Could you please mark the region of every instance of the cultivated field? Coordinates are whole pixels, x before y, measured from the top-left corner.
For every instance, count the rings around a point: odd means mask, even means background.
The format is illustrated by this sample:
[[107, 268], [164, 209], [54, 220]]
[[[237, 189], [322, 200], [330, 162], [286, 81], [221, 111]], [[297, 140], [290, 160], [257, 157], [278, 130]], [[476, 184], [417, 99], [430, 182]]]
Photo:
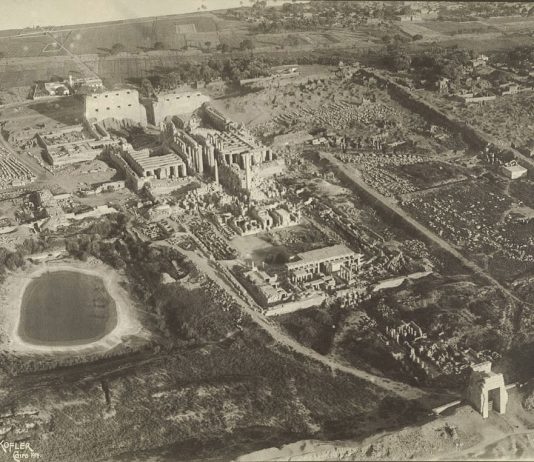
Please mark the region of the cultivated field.
[[494, 32], [498, 32], [495, 28], [479, 21], [458, 22], [442, 21], [430, 21], [420, 23], [422, 27], [427, 28], [440, 34], [452, 36], [463, 34], [480, 34]]

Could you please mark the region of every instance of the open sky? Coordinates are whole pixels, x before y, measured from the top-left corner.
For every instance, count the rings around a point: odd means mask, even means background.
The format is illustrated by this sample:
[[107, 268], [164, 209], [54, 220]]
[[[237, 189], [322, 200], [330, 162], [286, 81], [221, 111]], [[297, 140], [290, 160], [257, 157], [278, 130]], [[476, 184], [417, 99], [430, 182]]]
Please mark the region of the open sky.
[[34, 26], [63, 25], [77, 24], [154, 16], [195, 12], [204, 5], [206, 10], [221, 9], [240, 6], [241, 1], [244, 5], [250, 5], [250, 0], [0, 0], [0, 30], [15, 29]]

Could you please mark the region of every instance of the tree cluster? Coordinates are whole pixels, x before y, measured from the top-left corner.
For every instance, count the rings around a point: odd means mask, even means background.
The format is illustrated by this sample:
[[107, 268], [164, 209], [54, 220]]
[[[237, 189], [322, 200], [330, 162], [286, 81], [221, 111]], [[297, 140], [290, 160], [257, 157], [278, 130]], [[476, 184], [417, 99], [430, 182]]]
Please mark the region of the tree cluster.
[[218, 294], [216, 307], [211, 301], [211, 297], [215, 297], [216, 287], [187, 290], [175, 283], [165, 284], [162, 280], [162, 274], [167, 273], [176, 280], [197, 273], [194, 265], [175, 249], [168, 247], [155, 247], [148, 243], [139, 242], [128, 233], [128, 221], [125, 215], [117, 214], [103, 217], [75, 236], [66, 240], [66, 248], [70, 254], [84, 261], [91, 255], [118, 269], [123, 269], [127, 274], [132, 293], [143, 305], [146, 310], [152, 311], [155, 315], [157, 329], [168, 338], [184, 342], [196, 342], [200, 339], [218, 338], [228, 331], [228, 326], [220, 320], [217, 326], [216, 315], [204, 318], [198, 318], [198, 313], [220, 310], [219, 304], [224, 303], [224, 294]]
[[[354, 56], [350, 52], [336, 51], [329, 51], [328, 53], [320, 52], [312, 52], [274, 55], [250, 55], [214, 56], [203, 62], [184, 61], [175, 67], [158, 69], [148, 78], [153, 88], [161, 90], [173, 90], [181, 85], [194, 83], [199, 81], [210, 82], [218, 79], [229, 82], [252, 78], [263, 77], [271, 74], [271, 68], [275, 66], [294, 64], [307, 65], [313, 64], [336, 65], [341, 61], [349, 64], [354, 60]], [[141, 83], [141, 92], [148, 93], [150, 86]], [[290, 41], [299, 40], [295, 36], [289, 37]]]
[[[254, 78], [269, 75], [270, 69], [270, 61], [264, 58], [249, 56], [240, 56], [236, 57], [220, 59], [212, 58], [205, 62], [197, 63], [198, 62], [185, 61], [175, 68], [166, 70], [151, 76], [149, 80], [154, 87], [158, 87], [162, 90], [172, 90], [184, 84], [193, 83], [199, 81], [209, 82], [220, 79], [226, 81], [237, 81], [241, 79]], [[147, 93], [150, 89], [145, 82], [142, 91]]]
[[496, 53], [496, 60], [503, 63], [507, 64], [513, 67], [519, 68], [524, 67], [530, 69], [530, 68], [534, 62], [534, 46], [528, 45], [523, 45], [504, 52], [500, 52]]
[[46, 238], [36, 239], [28, 238], [21, 244], [17, 246], [16, 250], [12, 251], [2, 247], [0, 247], [0, 281], [4, 278], [7, 271], [13, 271], [24, 266], [25, 264], [25, 258], [29, 255], [42, 252], [49, 248], [51, 244]]
[[387, 68], [393, 71], [406, 71], [412, 68], [419, 78], [431, 81], [435, 81], [440, 77], [446, 77], [454, 81], [462, 75], [469, 63], [474, 57], [474, 51], [457, 47], [443, 47], [435, 45], [430, 49], [417, 53], [409, 53], [404, 45], [396, 41], [387, 45], [382, 52], [382, 64]]

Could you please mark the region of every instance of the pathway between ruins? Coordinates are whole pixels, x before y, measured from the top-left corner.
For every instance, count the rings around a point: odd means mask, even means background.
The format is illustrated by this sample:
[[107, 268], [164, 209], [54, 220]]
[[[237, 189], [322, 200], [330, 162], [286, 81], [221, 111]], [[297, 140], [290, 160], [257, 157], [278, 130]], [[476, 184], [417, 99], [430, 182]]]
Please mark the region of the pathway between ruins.
[[[273, 322], [265, 318], [255, 307], [244, 301], [241, 297], [210, 263], [206, 258], [201, 256], [194, 251], [188, 251], [180, 248], [180, 252], [187, 256], [201, 271], [235, 299], [243, 311], [247, 313], [254, 322], [263, 329], [278, 343], [313, 360], [317, 361], [328, 367], [335, 373], [336, 371], [346, 373], [355, 377], [372, 383], [378, 387], [405, 399], [410, 400], [421, 399], [427, 401], [432, 399], [428, 393], [420, 389], [404, 383], [377, 376], [357, 368], [337, 362], [335, 359], [322, 355], [314, 350], [304, 346], [285, 333]], [[159, 242], [159, 245], [172, 246], [165, 242]], [[450, 399], [449, 395], [444, 399]]]
[[350, 165], [345, 164], [340, 161], [331, 153], [321, 152], [320, 156], [328, 161], [351, 182], [357, 189], [362, 190], [422, 235], [461, 262], [464, 266], [485, 279], [492, 285], [501, 291], [511, 299], [522, 304], [531, 304], [522, 300], [515, 295], [492, 276], [475, 263], [466, 257], [447, 242], [425, 226], [413, 218], [405, 211], [395, 204], [393, 200], [383, 195], [368, 185], [363, 179], [360, 171], [356, 168]]

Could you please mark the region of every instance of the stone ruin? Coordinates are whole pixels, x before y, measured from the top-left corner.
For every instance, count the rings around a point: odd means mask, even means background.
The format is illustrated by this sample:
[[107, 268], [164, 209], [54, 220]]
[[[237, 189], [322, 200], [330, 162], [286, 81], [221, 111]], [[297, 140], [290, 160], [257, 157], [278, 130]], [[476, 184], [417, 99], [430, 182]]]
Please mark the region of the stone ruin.
[[482, 414], [483, 418], [487, 418], [490, 410], [494, 410], [501, 414], [505, 413], [508, 400], [508, 393], [504, 381], [503, 373], [496, 373], [491, 371], [491, 361], [486, 361], [472, 366], [472, 370], [467, 391], [467, 399], [476, 410]]

